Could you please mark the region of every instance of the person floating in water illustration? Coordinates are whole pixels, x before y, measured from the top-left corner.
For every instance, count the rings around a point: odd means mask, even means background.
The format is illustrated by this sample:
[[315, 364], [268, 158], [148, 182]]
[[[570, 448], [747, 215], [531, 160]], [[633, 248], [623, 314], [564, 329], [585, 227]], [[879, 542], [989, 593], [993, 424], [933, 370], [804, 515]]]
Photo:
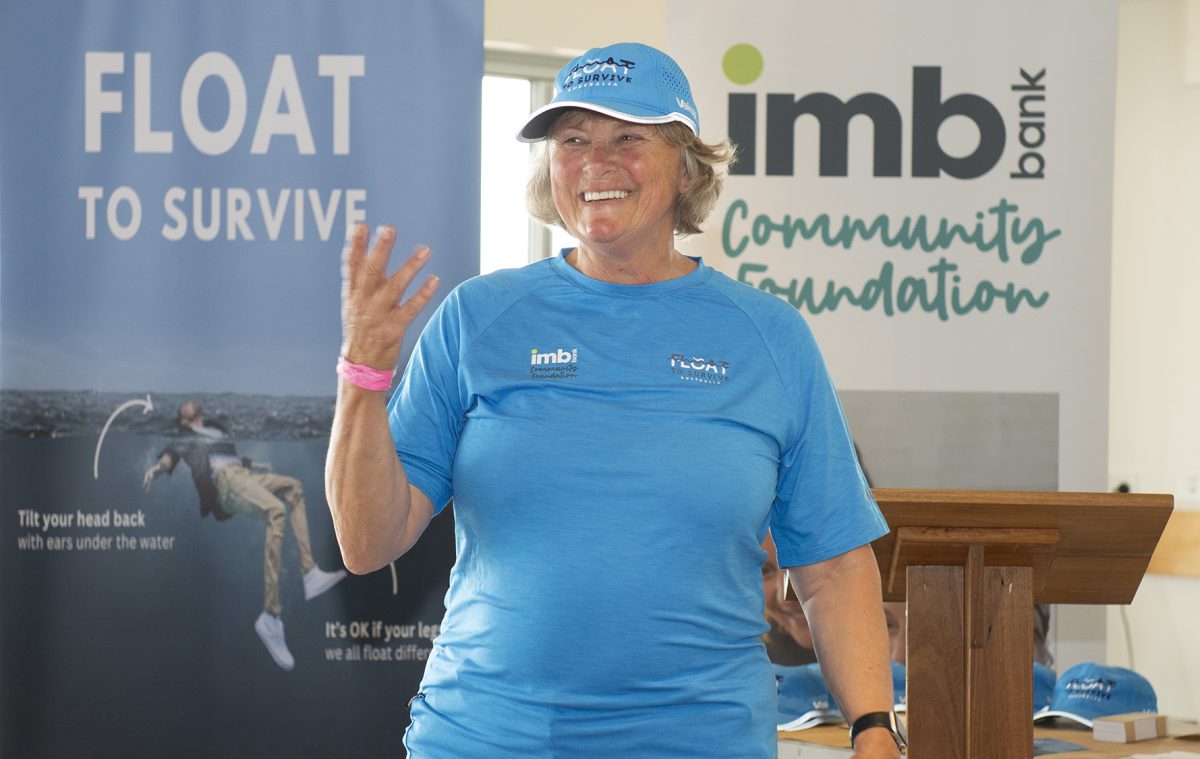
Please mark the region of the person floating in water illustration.
[[254, 628], [275, 662], [286, 671], [294, 669], [295, 661], [285, 641], [278, 587], [285, 523], [289, 521], [297, 544], [306, 601], [323, 594], [347, 576], [345, 570], [326, 572], [316, 565], [311, 549], [302, 484], [297, 478], [271, 472], [269, 467], [238, 456], [233, 436], [222, 424], [204, 419], [202, 406], [196, 400], [187, 400], [178, 407], [177, 436], [159, 453], [157, 461], [144, 473], [143, 486], [148, 491], [157, 476], [172, 474], [181, 459], [188, 465], [200, 500], [200, 514], [223, 521], [239, 514], [263, 521], [266, 526], [264, 549], [264, 609], [254, 623]]

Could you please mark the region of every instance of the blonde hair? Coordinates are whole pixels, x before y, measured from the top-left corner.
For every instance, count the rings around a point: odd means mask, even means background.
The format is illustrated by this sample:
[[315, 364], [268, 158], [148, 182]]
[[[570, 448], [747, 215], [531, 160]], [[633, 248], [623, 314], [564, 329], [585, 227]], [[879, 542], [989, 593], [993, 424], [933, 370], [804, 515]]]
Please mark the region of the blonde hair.
[[[667, 143], [680, 149], [682, 171], [689, 180], [687, 188], [679, 197], [675, 208], [674, 229], [677, 234], [688, 235], [701, 232], [701, 226], [714, 206], [719, 195], [729, 166], [735, 158], [735, 147], [727, 140], [712, 144], [704, 142], [686, 126], [677, 121], [664, 124], [654, 125]], [[545, 224], [563, 227], [564, 223], [554, 204], [552, 191], [548, 140], [543, 140], [536, 148], [526, 192], [526, 203], [528, 211], [533, 218]]]

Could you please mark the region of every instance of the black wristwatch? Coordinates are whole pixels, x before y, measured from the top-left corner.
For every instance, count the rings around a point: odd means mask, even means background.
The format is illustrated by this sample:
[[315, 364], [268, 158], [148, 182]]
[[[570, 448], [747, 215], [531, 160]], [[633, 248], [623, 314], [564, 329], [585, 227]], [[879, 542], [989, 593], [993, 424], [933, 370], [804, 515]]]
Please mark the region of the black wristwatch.
[[903, 750], [907, 746], [903, 723], [899, 720], [894, 712], [872, 712], [864, 714], [856, 719], [850, 729], [850, 742], [853, 749], [855, 740], [859, 733], [869, 728], [882, 727], [888, 730], [899, 749]]

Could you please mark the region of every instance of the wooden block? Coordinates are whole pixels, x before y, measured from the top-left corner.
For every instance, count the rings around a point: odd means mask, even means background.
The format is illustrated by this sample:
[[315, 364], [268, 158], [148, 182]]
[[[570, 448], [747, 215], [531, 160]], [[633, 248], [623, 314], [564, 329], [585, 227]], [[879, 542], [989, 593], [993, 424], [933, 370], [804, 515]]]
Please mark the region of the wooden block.
[[1147, 572], [1152, 574], [1194, 577], [1200, 577], [1200, 511], [1186, 511], [1176, 510], [1171, 516], [1151, 559]]
[[1093, 721], [1093, 738], [1097, 741], [1127, 743], [1157, 738], [1166, 736], [1166, 716], [1145, 712], [1106, 716]]

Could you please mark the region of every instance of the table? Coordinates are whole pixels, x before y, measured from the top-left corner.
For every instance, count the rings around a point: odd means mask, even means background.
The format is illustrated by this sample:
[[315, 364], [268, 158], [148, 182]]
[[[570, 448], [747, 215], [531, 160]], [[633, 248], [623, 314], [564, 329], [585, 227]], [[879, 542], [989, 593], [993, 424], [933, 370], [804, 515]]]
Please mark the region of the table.
[[[1086, 750], [1047, 755], [1064, 759], [1108, 759], [1142, 753], [1152, 754], [1173, 751], [1185, 751], [1200, 753], [1200, 734], [1193, 732], [1190, 738], [1170, 737], [1133, 743], [1110, 743], [1092, 741], [1090, 729], [1062, 727], [1047, 728], [1038, 726], [1034, 730], [1034, 738], [1052, 738], [1083, 746]], [[844, 725], [825, 725], [806, 730], [780, 733], [779, 759], [844, 759], [850, 755], [848, 732]], [[1168, 731], [1177, 736], [1189, 731], [1196, 731], [1198, 726], [1170, 721]]]

